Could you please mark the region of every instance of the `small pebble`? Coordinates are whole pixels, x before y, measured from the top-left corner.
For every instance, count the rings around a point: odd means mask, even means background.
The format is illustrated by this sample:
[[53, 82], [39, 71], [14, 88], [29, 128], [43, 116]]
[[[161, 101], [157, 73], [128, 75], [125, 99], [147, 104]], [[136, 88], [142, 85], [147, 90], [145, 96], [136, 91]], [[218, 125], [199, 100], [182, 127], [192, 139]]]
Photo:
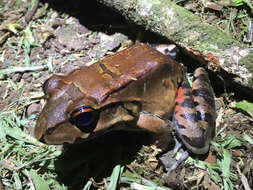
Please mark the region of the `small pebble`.
[[15, 73], [12, 77], [13, 82], [19, 82], [22, 76], [22, 74], [20, 73]]
[[29, 82], [30, 82], [34, 79], [33, 78], [30, 73], [24, 73], [22, 77], [23, 80], [24, 78], [24, 81]]

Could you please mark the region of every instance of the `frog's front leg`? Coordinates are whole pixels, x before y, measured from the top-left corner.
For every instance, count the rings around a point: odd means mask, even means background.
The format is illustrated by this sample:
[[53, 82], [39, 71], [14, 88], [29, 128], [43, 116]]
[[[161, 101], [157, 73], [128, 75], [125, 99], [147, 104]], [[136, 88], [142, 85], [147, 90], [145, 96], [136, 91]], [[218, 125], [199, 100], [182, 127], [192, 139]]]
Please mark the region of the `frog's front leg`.
[[196, 154], [204, 154], [208, 152], [210, 144], [210, 142], [214, 135], [215, 127], [215, 120], [216, 116], [215, 109], [214, 94], [207, 74], [204, 68], [198, 68], [194, 73], [194, 77], [191, 89], [185, 75], [183, 81], [177, 92], [176, 104], [173, 117], [173, 122], [176, 128], [178, 135], [187, 149]]
[[156, 146], [164, 151], [165, 150], [167, 149], [169, 145], [170, 145], [175, 142], [174, 141], [173, 138], [171, 134], [171, 129], [170, 125], [172, 125], [172, 123], [170, 124], [169, 122], [171, 121], [164, 120], [158, 116], [150, 113], [145, 112], [141, 112], [137, 122], [137, 126], [140, 128], [144, 129], [152, 133], [153, 137], [152, 141], [155, 142]]

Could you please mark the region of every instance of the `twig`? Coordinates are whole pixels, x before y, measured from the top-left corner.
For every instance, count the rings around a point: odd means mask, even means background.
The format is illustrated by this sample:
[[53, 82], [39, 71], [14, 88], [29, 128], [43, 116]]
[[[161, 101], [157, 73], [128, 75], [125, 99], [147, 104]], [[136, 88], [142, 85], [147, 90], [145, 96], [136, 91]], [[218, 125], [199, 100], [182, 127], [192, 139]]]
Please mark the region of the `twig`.
[[39, 4], [39, 0], [35, 0], [34, 4], [30, 12], [27, 12], [29, 13], [25, 16], [25, 20], [26, 24], [28, 24], [34, 15], [37, 9]]
[[33, 71], [42, 70], [47, 68], [47, 66], [35, 66], [33, 67], [14, 67], [6, 69], [2, 69], [0, 72], [0, 75], [8, 74], [12, 73], [21, 72]]
[[8, 32], [5, 33], [0, 39], [0, 45], [4, 43], [7, 39], [10, 34], [9, 30]]
[[241, 179], [243, 186], [245, 190], [251, 190], [250, 186], [249, 185], [248, 181], [246, 177], [243, 173], [241, 173], [239, 166], [238, 164], [237, 166], [237, 170], [241, 177]]

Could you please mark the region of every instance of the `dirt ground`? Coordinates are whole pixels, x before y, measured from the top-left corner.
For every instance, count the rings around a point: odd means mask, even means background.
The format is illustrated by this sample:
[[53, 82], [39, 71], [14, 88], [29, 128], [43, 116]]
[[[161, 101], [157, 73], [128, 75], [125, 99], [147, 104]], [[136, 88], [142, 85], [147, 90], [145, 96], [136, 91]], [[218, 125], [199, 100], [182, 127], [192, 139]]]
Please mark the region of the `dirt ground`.
[[[134, 43], [140, 32], [144, 42], [153, 43], [165, 42], [164, 40], [137, 27], [126, 21], [117, 13], [93, 1], [86, 2], [78, 1], [41, 1], [33, 17], [28, 23], [24, 22], [25, 17], [32, 6], [32, 1], [7, 1], [3, 0], [1, 4], [0, 21], [0, 69], [6, 73], [0, 73], [0, 108], [1, 112], [13, 110], [22, 118], [30, 118], [34, 113], [37, 117], [45, 103], [42, 91], [42, 83], [53, 74], [65, 74], [76, 68], [84, 67], [107, 55], [111, 54], [119, 50], [124, 45]], [[80, 157], [76, 152], [83, 152], [92, 155], [95, 147], [100, 153], [95, 155], [96, 158], [89, 171], [99, 163], [103, 163], [98, 170], [104, 170], [105, 165], [110, 165], [109, 170], [106, 166], [107, 172], [103, 173], [103, 177], [110, 177], [111, 169], [122, 157], [115, 158], [119, 149], [123, 151], [129, 151], [125, 163], [125, 172], [134, 173], [154, 182], [175, 188], [182, 189], [223, 189], [224, 182], [214, 182], [206, 171], [202, 170], [196, 173], [192, 164], [183, 163], [171, 175], [166, 184], [161, 179], [166, 173], [158, 159], [159, 151], [152, 145], [141, 147], [142, 141], [138, 142], [144, 134], [136, 134], [135, 141], [131, 142], [127, 140], [131, 134], [117, 134], [110, 136], [79, 148], [72, 148], [65, 152], [66, 157], [61, 158], [56, 167], [63, 169], [61, 183], [69, 185], [74, 182], [66, 179], [75, 173], [81, 178], [86, 174], [83, 169], [63, 168], [61, 161], [65, 164], [75, 156]], [[236, 108], [235, 103], [251, 97], [241, 97], [239, 92], [233, 90], [233, 88], [227, 89], [221, 88], [222, 85], [212, 82], [215, 91], [217, 116], [215, 143], [224, 143], [224, 139], [234, 136], [239, 139], [244, 139], [245, 133], [253, 139], [253, 119], [246, 113]], [[239, 170], [243, 173], [249, 186], [253, 189], [253, 175], [252, 171], [253, 145], [244, 140], [241, 145], [228, 150], [232, 156], [230, 173], [236, 173], [237, 177], [231, 179], [234, 189], [246, 189], [238, 174]], [[228, 17], [226, 11], [209, 10], [205, 18], [209, 23], [223, 18], [223, 24]], [[209, 155], [202, 158], [208, 163], [215, 163], [219, 160], [221, 149], [212, 146]], [[22, 126], [22, 130], [32, 136], [36, 118], [34, 118], [29, 122]], [[199, 15], [202, 11], [200, 5], [193, 0], [192, 3], [184, 4], [190, 10]], [[99, 188], [103, 189], [104, 182], [98, 177], [93, 183]], [[240, 31], [240, 25], [235, 22], [235, 30]], [[181, 62], [183, 56], [179, 51], [178, 61]], [[103, 146], [104, 142], [108, 142], [106, 152]], [[123, 147], [114, 147], [118, 141]], [[92, 178], [93, 171], [86, 175]], [[136, 146], [133, 151], [126, 148]], [[217, 80], [212, 74], [211, 80]], [[109, 155], [106, 159], [104, 154]], [[111, 160], [112, 154], [115, 159]], [[113, 151], [109, 148], [113, 146]]]

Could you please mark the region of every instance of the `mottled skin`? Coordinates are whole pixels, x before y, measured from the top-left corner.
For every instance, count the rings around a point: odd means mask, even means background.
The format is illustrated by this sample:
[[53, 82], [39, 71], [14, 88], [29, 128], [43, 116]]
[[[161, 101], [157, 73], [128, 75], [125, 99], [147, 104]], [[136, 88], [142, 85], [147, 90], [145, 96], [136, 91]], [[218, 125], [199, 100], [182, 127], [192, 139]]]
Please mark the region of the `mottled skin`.
[[195, 69], [193, 83], [191, 88], [185, 76], [183, 81], [180, 87], [179, 87], [176, 101], [176, 105], [174, 110], [173, 121], [176, 128], [178, 134], [180, 138], [186, 146], [189, 149], [196, 154], [201, 154], [206, 153], [209, 149], [209, 145], [210, 141], [214, 135], [215, 121], [216, 114], [215, 111], [215, 104], [214, 100], [213, 91], [206, 71], [202, 68]]
[[[49, 144], [61, 144], [65, 142], [73, 143], [79, 139], [89, 139], [105, 133], [112, 130], [148, 130], [154, 134], [154, 139], [160, 148], [166, 148], [169, 141], [169, 128], [164, 120], [169, 118], [173, 113], [175, 107], [174, 119], [179, 135], [183, 142], [189, 150], [195, 153], [200, 154], [207, 152], [209, 148], [209, 144], [214, 130], [214, 121], [215, 113], [210, 112], [211, 120], [207, 122], [207, 117], [201, 117], [209, 114], [208, 110], [214, 110], [213, 94], [208, 78], [205, 80], [204, 87], [211, 102], [211, 104], [207, 103], [203, 95], [204, 91], [193, 90], [195, 96], [190, 95], [193, 103], [198, 104], [197, 106], [184, 103], [184, 94], [188, 96], [188, 92], [184, 92], [184, 87], [182, 67], [170, 58], [166, 56], [145, 44], [138, 43], [131, 47], [106, 58], [90, 66], [75, 70], [65, 76], [54, 75], [45, 82], [44, 86], [44, 90], [47, 95], [47, 103], [41, 113], [37, 122], [35, 130], [35, 137]], [[84, 112], [90, 114], [94, 119], [90, 125], [85, 127], [76, 126], [72, 121], [75, 117]], [[196, 79], [196, 89], [200, 89], [201, 83]], [[191, 116], [194, 110], [198, 112], [197, 116]], [[182, 111], [182, 108], [186, 108], [187, 112]], [[175, 106], [176, 94], [178, 98]], [[202, 74], [206, 76], [206, 74], [203, 70]], [[184, 120], [188, 117], [189, 122]]]

